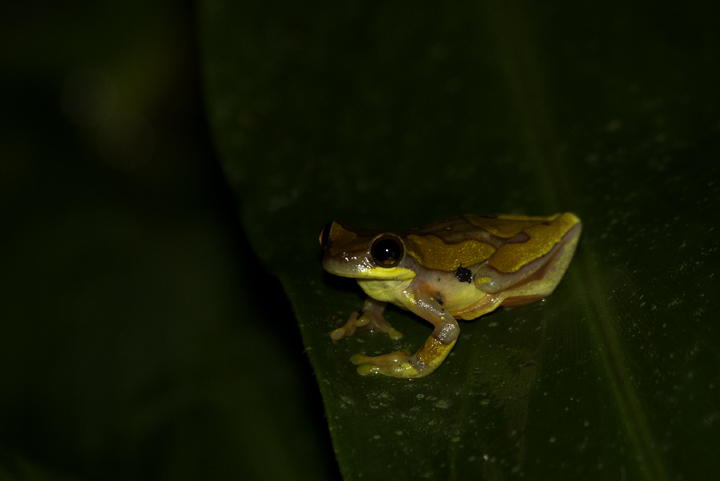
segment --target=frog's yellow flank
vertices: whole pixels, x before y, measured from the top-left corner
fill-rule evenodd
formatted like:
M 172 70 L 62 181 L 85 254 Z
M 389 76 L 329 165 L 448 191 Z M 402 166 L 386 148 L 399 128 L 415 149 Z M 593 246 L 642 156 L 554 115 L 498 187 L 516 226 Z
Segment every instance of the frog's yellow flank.
M 383 313 L 388 301 L 414 313 L 434 325 L 433 333 L 415 354 L 396 352 L 374 357 L 358 354 L 350 357 L 361 375 L 378 374 L 403 378 L 415 378 L 428 375 L 440 366 L 457 341 L 460 330 L 456 319 L 472 320 L 501 306 L 520 306 L 546 297 L 551 294 L 563 276 L 573 256 L 581 231 L 581 222 L 574 214 L 566 213 L 544 217 L 505 215 L 490 217 L 467 215 L 454 217 L 414 229 L 379 231 L 353 228 L 338 220 L 325 226 L 320 235 L 320 242 L 324 249 L 323 267 L 332 274 L 355 279 L 368 296 L 362 310 L 353 314 L 344 326 L 333 331 L 330 336 L 335 341 L 351 335 L 359 328 L 379 329 L 395 340 L 403 336 L 385 320 Z

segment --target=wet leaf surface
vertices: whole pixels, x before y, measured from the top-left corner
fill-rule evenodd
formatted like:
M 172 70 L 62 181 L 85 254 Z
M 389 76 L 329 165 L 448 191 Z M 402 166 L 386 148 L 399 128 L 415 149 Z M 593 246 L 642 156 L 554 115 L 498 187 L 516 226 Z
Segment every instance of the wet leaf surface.
M 720 440 L 718 300 L 718 243 L 720 125 L 719 118 L 720 43 L 711 22 L 664 4 L 624 4 L 555 2 L 550 4 L 488 2 L 425 6 L 358 2 L 312 6 L 282 1 L 250 6 L 207 0 L 201 6 L 210 120 L 253 249 L 282 283 L 292 303 L 321 390 L 338 462 L 346 479 L 558 479 L 701 479 L 720 469 L 714 451 Z M 515 213 L 543 215 L 561 211 L 574 211 L 584 222 L 583 238 L 565 279 L 547 301 L 462 322 L 460 339 L 451 356 L 434 375 L 415 381 L 359 377 L 347 359 L 357 351 L 374 354 L 405 348 L 416 350 L 432 329 L 407 313 L 394 311 L 387 317 L 405 336 L 397 342 L 367 331 L 335 343 L 327 335 L 363 303 L 360 291 L 352 282 L 323 274 L 317 237 L 323 224 L 338 218 L 360 228 L 411 227 L 460 213 Z

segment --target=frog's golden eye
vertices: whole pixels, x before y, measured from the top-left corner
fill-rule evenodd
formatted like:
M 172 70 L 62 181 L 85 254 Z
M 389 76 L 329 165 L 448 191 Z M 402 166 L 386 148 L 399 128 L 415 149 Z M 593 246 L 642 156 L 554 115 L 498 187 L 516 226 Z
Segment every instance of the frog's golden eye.
M 322 247 L 325 248 L 328 246 L 329 240 L 329 236 L 332 224 L 332 222 L 327 224 L 326 224 L 321 231 L 319 238 L 319 241 Z
M 404 254 L 404 247 L 399 238 L 393 235 L 386 234 L 376 239 L 373 243 L 371 249 L 371 254 L 374 261 L 378 266 L 386 268 L 394 267 L 402 261 Z

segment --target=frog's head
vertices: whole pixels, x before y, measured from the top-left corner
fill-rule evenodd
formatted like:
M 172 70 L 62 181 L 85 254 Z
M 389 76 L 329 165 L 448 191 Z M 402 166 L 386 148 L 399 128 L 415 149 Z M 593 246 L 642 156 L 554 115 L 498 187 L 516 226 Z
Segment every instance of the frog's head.
M 326 250 L 323 260 L 323 266 L 329 273 L 340 276 L 361 279 L 405 280 L 415 278 L 415 273 L 412 267 L 414 260 L 411 256 L 406 256 L 406 249 L 402 238 L 395 233 L 353 228 L 341 221 L 335 221 L 326 225 L 322 230 L 319 238 L 321 246 Z

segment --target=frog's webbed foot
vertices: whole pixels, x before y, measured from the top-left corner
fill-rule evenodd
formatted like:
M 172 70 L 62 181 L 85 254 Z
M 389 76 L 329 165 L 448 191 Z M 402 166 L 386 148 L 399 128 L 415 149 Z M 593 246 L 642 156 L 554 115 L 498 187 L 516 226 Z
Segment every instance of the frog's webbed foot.
M 362 310 L 357 311 L 351 315 L 347 322 L 343 327 L 336 329 L 330 333 L 331 338 L 335 341 L 342 339 L 343 337 L 353 335 L 358 328 L 370 329 L 384 332 L 393 340 L 400 339 L 403 335 L 398 331 L 384 318 L 383 313 L 387 303 L 368 298 L 365 302 Z
M 418 352 L 413 355 L 400 351 L 373 357 L 358 353 L 352 356 L 350 361 L 358 366 L 357 372 L 362 375 L 379 374 L 401 378 L 416 378 L 425 376 L 433 372 L 444 360 L 448 356 L 456 342 L 459 334 L 459 327 L 455 321 L 451 323 L 443 323 L 437 326 L 433 333 Z

